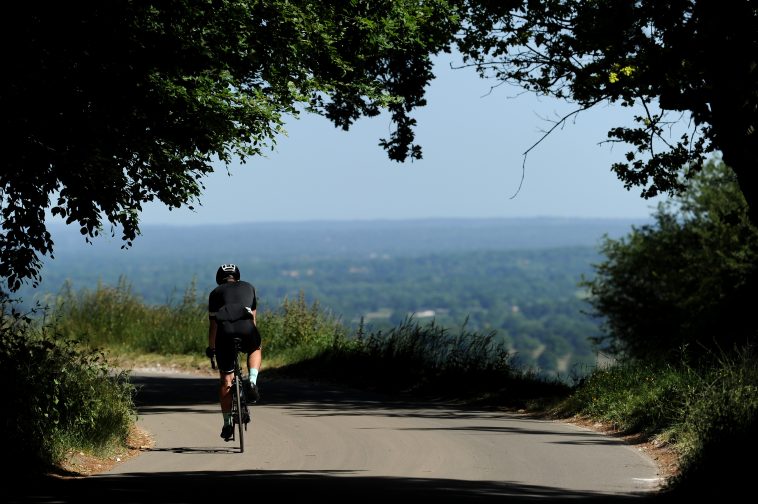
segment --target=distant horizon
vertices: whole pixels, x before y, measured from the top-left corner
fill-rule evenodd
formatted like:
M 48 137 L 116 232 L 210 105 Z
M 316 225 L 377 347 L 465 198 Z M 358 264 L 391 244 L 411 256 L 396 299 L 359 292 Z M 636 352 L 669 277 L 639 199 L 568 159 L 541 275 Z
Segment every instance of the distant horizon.
M 296 251 L 296 255 L 344 254 L 349 251 L 365 254 L 377 252 L 386 253 L 456 250 L 538 248 L 598 244 L 603 236 L 619 237 L 628 235 L 633 228 L 651 223 L 650 218 L 582 217 L 538 217 L 453 218 L 346 220 L 323 220 L 279 222 L 247 222 L 215 224 L 144 224 L 131 246 L 125 248 L 119 229 L 105 229 L 88 244 L 77 226 L 61 223 L 49 227 L 54 244 L 56 258 L 68 255 L 75 260 L 82 260 L 82 254 L 116 254 L 119 258 L 135 254 L 152 254 L 159 251 L 168 258 L 181 252 L 183 257 L 196 256 L 203 250 L 212 250 L 215 256 L 261 254 L 273 257 L 281 256 L 283 250 Z
M 652 215 L 623 217 L 613 216 L 608 217 L 594 216 L 573 216 L 541 215 L 536 216 L 484 217 L 419 217 L 397 218 L 378 218 L 312 219 L 292 220 L 230 221 L 219 223 L 200 222 L 196 223 L 183 221 L 171 222 L 156 222 L 140 223 L 140 229 L 160 227 L 183 228 L 219 226 L 258 225 L 268 226 L 281 225 L 359 224 L 384 223 L 438 223 L 461 222 L 528 221 L 561 221 L 634 222 L 649 221 L 653 219 Z M 64 228 L 69 227 L 76 228 L 78 233 L 79 226 L 75 223 L 67 224 L 60 219 L 55 222 L 46 224 L 51 228 Z M 104 223 L 106 228 L 108 223 Z

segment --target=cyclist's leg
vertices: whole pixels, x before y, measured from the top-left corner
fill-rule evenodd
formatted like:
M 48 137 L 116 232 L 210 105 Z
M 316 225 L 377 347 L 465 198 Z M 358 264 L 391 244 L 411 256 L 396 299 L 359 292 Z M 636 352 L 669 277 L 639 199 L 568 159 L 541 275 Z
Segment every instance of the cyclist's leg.
M 219 373 L 220 379 L 219 400 L 222 412 L 226 412 L 227 413 L 231 411 L 231 404 L 232 400 L 231 396 L 231 392 L 233 373 L 229 373 L 222 371 Z
M 260 396 L 257 385 L 257 381 L 258 373 L 260 369 L 262 360 L 261 341 L 260 335 L 255 326 L 251 326 L 244 336 L 242 342 L 244 351 L 247 355 L 247 360 L 248 376 L 245 384 L 247 400 L 251 403 L 255 403 L 260 400 Z
M 262 361 L 261 337 L 259 332 L 255 326 L 253 326 L 252 331 L 247 334 L 244 342 L 246 346 L 245 350 L 247 353 L 247 363 L 250 379 L 252 384 L 256 384 L 257 380 L 257 375 L 260 369 Z
M 232 389 L 232 383 L 233 373 L 228 373 L 221 371 L 220 376 L 219 401 L 223 418 L 223 424 L 221 433 L 221 437 L 228 441 L 234 435 L 233 426 L 232 407 L 233 397 L 231 389 Z
M 222 431 L 222 437 L 229 437 L 233 431 L 230 431 L 232 424 L 231 412 L 232 406 L 232 398 L 231 389 L 233 376 L 235 352 L 233 346 L 228 338 L 217 338 L 216 347 L 216 355 L 219 372 L 219 401 L 224 421 L 224 428 Z
M 250 371 L 255 370 L 256 376 L 260 369 L 262 361 L 262 353 L 261 348 L 259 348 L 248 354 L 247 360 L 248 370 Z M 255 383 L 255 379 L 251 379 L 252 383 Z

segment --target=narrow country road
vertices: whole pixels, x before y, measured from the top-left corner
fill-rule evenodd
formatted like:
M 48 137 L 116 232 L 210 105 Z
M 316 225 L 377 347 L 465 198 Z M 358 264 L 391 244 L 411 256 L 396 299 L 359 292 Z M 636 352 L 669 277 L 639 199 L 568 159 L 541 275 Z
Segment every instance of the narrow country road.
M 81 479 L 62 480 L 11 496 L 9 502 L 70 503 L 99 500 L 114 503 L 150 502 L 171 503 L 239 500 L 245 504 L 264 498 L 393 503 L 393 499 L 445 502 L 474 502 L 507 499 L 511 502 L 581 500 L 623 501 L 652 495 L 659 485 L 657 465 L 642 452 L 611 437 L 565 423 L 534 419 L 503 411 L 471 410 L 440 403 L 418 403 L 388 399 L 368 393 L 281 379 L 260 382 L 262 402 L 253 408 L 253 421 L 247 431 L 245 453 L 239 453 L 238 444 L 220 439 L 221 417 L 216 400 L 216 378 L 160 373 L 134 373 L 131 378 L 138 387 L 139 424 L 153 435 L 155 447 L 116 466 L 109 472 Z

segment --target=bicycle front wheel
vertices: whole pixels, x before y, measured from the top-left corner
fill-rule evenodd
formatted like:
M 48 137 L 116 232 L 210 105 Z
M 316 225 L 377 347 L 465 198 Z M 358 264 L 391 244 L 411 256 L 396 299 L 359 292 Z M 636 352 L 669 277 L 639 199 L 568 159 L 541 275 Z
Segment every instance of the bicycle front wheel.
M 243 415 L 243 408 L 241 390 L 241 381 L 237 376 L 234 381 L 233 388 L 234 414 L 234 421 L 237 425 L 238 435 L 239 433 L 240 452 L 244 452 L 244 427 L 245 427 Z

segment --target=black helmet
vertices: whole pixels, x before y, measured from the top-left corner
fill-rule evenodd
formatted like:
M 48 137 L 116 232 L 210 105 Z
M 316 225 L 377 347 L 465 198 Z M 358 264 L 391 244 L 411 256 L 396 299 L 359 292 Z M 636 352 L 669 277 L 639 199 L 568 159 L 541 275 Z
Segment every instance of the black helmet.
M 216 273 L 216 283 L 220 285 L 220 284 L 224 283 L 227 277 L 232 276 L 238 281 L 240 278 L 240 271 L 238 267 L 234 264 L 228 263 L 230 264 L 222 264 L 218 269 Z

